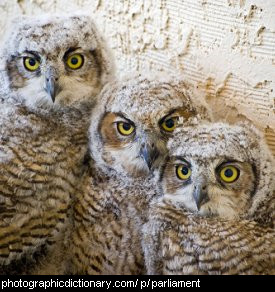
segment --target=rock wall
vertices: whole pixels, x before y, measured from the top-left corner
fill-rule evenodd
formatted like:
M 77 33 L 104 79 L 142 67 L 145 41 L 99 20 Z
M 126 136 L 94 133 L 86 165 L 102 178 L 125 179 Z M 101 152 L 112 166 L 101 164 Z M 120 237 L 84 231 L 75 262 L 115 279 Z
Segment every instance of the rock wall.
M 44 12 L 61 13 L 84 11 L 92 15 L 114 52 L 120 74 L 126 69 L 131 70 L 156 69 L 180 72 L 188 79 L 196 84 L 205 95 L 207 100 L 215 110 L 216 117 L 226 117 L 234 120 L 245 117 L 251 120 L 265 132 L 268 143 L 275 155 L 275 4 L 275 0 L 75 0 L 71 1 L 59 0 L 0 0 L 0 38 L 3 33 L 9 19 L 19 14 L 37 15 Z

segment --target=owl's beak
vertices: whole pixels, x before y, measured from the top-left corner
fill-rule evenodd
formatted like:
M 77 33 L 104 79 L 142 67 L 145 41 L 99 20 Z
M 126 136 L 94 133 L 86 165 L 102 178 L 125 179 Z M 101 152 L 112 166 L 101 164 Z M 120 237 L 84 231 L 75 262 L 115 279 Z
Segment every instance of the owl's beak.
M 198 211 L 200 210 L 201 206 L 209 201 L 209 197 L 207 191 L 206 183 L 200 183 L 196 185 L 193 194 L 194 200 L 195 200 Z
M 55 98 L 58 92 L 58 82 L 57 84 L 58 79 L 57 75 L 53 69 L 51 68 L 47 71 L 46 76 L 46 84 L 45 89 L 46 91 L 50 96 L 54 104 L 55 101 Z
M 150 171 L 152 167 L 152 166 L 155 161 L 159 156 L 160 153 L 159 152 L 157 148 L 155 143 L 152 141 L 154 141 L 153 137 L 149 137 L 144 141 L 142 142 L 140 152 L 140 156 L 143 158 L 147 165 Z

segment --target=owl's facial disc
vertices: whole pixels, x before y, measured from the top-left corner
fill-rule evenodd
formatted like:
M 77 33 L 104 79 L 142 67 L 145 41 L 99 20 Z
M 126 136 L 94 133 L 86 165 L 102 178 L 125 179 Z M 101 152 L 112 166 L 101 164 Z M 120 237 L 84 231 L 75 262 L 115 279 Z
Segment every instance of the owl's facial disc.
M 97 58 L 96 52 L 88 47 L 70 47 L 65 50 L 57 45 L 57 47 L 50 49 L 46 47 L 42 49 L 31 49 L 25 50 L 12 57 L 7 64 L 7 68 L 10 79 L 10 90 L 15 90 L 18 94 L 18 99 L 27 106 L 31 107 L 59 108 L 64 106 L 77 105 L 85 101 L 92 101 L 101 88 L 101 75 L 100 62 Z
M 163 165 L 160 177 L 160 183 L 164 197 L 170 200 L 176 201 L 183 205 L 186 209 L 204 216 L 218 216 L 229 219 L 238 217 L 241 214 L 250 206 L 251 198 L 255 191 L 256 176 L 253 165 L 248 162 L 234 160 L 231 156 L 230 158 L 218 157 L 210 161 L 202 157 L 192 156 L 176 156 L 168 157 L 165 164 Z
M 146 130 L 144 131 L 138 131 L 139 133 L 137 134 L 136 126 L 134 124 L 131 120 L 129 120 L 121 115 L 116 123 L 118 127 L 116 127 L 118 135 L 125 141 L 129 141 L 136 144 L 138 149 L 137 148 L 138 153 L 137 157 L 144 161 L 149 171 L 153 168 L 154 163 L 158 158 L 160 153 L 156 145 L 157 139 L 156 135 L 151 131 Z
M 107 166 L 115 169 L 119 172 L 122 172 L 128 176 L 133 177 L 145 177 L 156 167 L 159 162 L 159 157 L 162 157 L 161 153 L 164 154 L 166 150 L 165 143 L 161 138 L 161 134 L 159 128 L 155 129 L 152 124 L 147 126 L 144 121 L 141 122 L 138 118 L 134 119 L 121 113 L 117 113 L 107 112 L 103 118 L 99 127 L 101 135 L 102 145 L 103 149 L 102 154 L 102 158 Z

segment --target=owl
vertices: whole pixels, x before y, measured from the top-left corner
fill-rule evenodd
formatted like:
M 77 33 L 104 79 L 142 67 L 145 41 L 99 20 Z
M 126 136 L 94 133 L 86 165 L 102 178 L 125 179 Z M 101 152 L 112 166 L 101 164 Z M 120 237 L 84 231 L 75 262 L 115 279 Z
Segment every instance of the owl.
M 143 247 L 146 261 L 147 273 L 153 274 L 275 274 L 274 193 L 274 160 L 264 141 L 263 136 L 251 125 L 247 123 L 232 125 L 224 123 L 201 123 L 200 125 L 182 128 L 178 128 L 168 143 L 169 154 L 161 167 L 158 176 L 160 196 L 151 203 L 148 222 L 143 226 Z
M 180 123 L 187 124 L 194 120 L 208 119 L 209 115 L 206 107 L 193 97 L 189 96 L 185 85 L 176 81 L 149 78 L 142 76 L 137 77 L 109 84 L 102 92 L 99 98 L 101 102 L 93 109 L 89 133 L 90 141 L 89 147 L 91 158 L 89 169 L 83 183 L 83 191 L 78 194 L 74 208 L 74 226 L 68 253 L 70 258 L 67 273 L 90 274 L 139 274 L 144 273 L 144 260 L 141 245 L 141 227 L 146 219 L 149 202 L 157 195 L 154 178 L 154 172 L 166 153 L 166 142 Z
M 88 146 L 88 131 L 90 112 L 97 95 L 105 83 L 113 77 L 113 61 L 104 42 L 90 17 L 83 15 L 71 16 L 41 16 L 37 18 L 22 17 L 13 22 L 4 42 L 0 57 L 1 63 L 0 93 L 2 101 L 0 112 L 0 266 L 0 273 L 30 272 L 43 255 L 46 261 L 50 249 L 54 250 L 59 238 L 61 238 L 67 222 L 68 215 L 81 175 L 85 168 L 85 156 Z
M 85 15 L 51 16 L 30 17 L 22 16 L 13 21 L 4 39 L 0 55 L 2 75 L 0 86 L 0 91 L 3 101 L 10 100 L 16 103 L 22 103 L 30 108 L 44 107 L 60 107 L 78 105 L 80 101 L 86 101 L 93 102 L 104 84 L 113 77 L 114 67 L 112 56 L 90 17 Z

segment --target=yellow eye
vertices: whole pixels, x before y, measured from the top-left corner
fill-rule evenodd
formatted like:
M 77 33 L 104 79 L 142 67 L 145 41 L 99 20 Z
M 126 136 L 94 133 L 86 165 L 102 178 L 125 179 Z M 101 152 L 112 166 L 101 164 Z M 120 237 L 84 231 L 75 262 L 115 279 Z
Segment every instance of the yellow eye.
M 135 129 L 134 126 L 129 123 L 125 122 L 120 122 L 117 124 L 117 128 L 119 132 L 119 133 L 125 136 L 128 136 L 133 133 Z
M 37 59 L 30 57 L 25 57 L 23 60 L 24 63 L 24 67 L 29 71 L 35 71 L 40 67 L 40 63 Z
M 69 68 L 75 70 L 81 68 L 84 62 L 84 59 L 82 55 L 78 54 L 73 54 L 75 55 L 71 55 L 67 60 L 66 63 Z
M 192 172 L 191 173 L 191 169 L 188 166 L 184 165 L 178 165 L 176 168 L 176 173 L 178 178 L 182 180 L 186 180 L 190 177 Z
M 177 125 L 177 118 L 170 118 L 166 120 L 161 124 L 161 126 L 166 132 L 170 132 L 174 131 Z
M 220 173 L 220 177 L 223 181 L 227 183 L 231 183 L 237 180 L 239 176 L 239 171 L 236 167 L 232 166 L 225 166 L 225 167 L 221 169 Z

